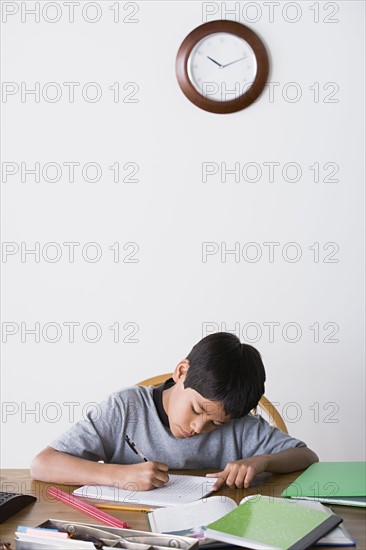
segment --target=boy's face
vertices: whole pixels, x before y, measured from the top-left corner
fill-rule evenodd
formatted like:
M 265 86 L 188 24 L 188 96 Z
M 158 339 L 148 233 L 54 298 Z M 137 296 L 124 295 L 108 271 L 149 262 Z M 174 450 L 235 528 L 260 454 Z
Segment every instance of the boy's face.
M 209 432 L 226 423 L 230 420 L 230 416 L 225 414 L 222 404 L 219 402 L 210 401 L 191 388 L 184 388 L 184 382 L 189 365 L 188 361 L 184 360 L 176 367 L 173 377 L 176 382 L 174 386 L 163 392 L 163 405 L 169 420 L 170 429 L 174 437 L 179 438 L 185 438 Z

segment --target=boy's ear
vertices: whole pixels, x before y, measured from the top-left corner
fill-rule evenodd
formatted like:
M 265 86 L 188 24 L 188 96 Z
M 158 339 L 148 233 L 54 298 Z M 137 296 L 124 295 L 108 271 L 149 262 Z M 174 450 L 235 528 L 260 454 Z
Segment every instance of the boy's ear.
M 176 383 L 180 380 L 184 381 L 188 370 L 189 368 L 189 362 L 187 359 L 183 359 L 185 360 L 180 361 L 178 365 L 176 367 L 173 374 L 173 378 Z

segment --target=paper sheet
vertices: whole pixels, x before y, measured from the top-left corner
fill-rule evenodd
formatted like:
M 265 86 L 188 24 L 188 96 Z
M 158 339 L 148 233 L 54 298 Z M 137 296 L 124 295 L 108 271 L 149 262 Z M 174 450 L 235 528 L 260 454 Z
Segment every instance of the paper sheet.
M 129 484 L 128 490 L 122 489 L 115 486 L 87 485 L 81 487 L 72 493 L 76 496 L 80 496 L 85 498 L 109 500 L 109 501 L 122 502 L 128 505 L 134 505 L 143 504 L 155 506 L 172 506 L 195 501 L 201 499 L 211 492 L 217 478 L 208 478 L 201 476 L 197 476 L 170 474 L 169 480 L 163 487 L 146 491 L 137 491 L 133 483 Z

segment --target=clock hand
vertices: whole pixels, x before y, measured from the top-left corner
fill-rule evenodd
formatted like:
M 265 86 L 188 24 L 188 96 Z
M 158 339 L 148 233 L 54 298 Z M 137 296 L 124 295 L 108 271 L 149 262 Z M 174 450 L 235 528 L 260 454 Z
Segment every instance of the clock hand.
M 221 68 L 223 67 L 222 65 L 209 56 L 206 56 L 206 57 L 216 64 Z
M 221 66 L 223 68 L 224 68 L 228 66 L 236 63 L 246 58 L 248 56 L 244 56 L 236 60 Z

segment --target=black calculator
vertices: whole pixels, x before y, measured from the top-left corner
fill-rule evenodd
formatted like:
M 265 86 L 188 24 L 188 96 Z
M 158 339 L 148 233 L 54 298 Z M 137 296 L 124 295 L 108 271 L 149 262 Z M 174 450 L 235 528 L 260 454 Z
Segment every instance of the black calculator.
M 4 492 L 0 492 L 0 523 L 4 522 L 10 517 L 14 515 L 27 506 L 37 500 L 35 496 L 21 494 L 17 493 Z

